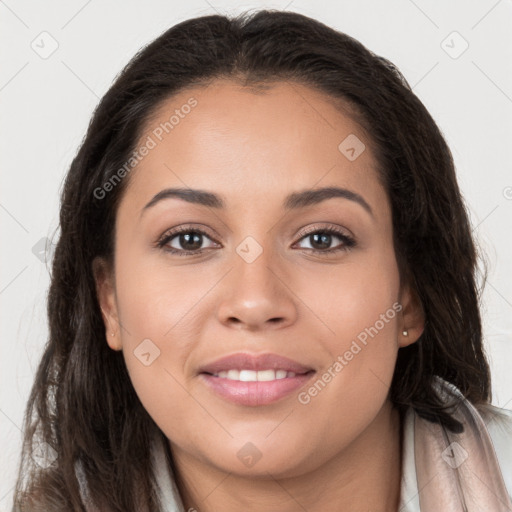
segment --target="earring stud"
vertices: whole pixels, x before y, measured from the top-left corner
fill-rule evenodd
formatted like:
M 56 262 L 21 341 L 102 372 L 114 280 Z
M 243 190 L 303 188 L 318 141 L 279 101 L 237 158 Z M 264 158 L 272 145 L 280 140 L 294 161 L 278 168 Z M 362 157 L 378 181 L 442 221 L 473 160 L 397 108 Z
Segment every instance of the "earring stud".
M 403 330 L 402 335 L 404 336 L 408 336 L 408 331 L 407 330 Z

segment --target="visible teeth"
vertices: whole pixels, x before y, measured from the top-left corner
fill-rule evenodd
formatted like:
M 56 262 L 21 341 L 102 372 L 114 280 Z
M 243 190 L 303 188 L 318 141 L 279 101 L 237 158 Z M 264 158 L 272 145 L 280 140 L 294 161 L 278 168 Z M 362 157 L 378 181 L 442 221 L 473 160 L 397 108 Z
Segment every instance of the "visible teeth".
M 258 376 L 256 371 L 248 370 L 241 370 L 239 373 L 239 378 L 238 380 L 246 382 L 252 381 L 256 381 L 258 380 Z
M 276 372 L 274 370 L 270 369 L 268 370 L 258 371 L 257 373 L 257 377 L 258 381 L 270 381 L 275 380 L 276 376 Z
M 234 369 L 235 370 L 228 370 L 227 374 L 227 378 L 231 380 L 239 380 L 239 376 L 240 372 L 238 370 Z
M 226 378 L 230 380 L 234 380 L 246 382 L 265 381 L 269 381 L 295 377 L 295 372 L 288 372 L 285 370 L 277 370 L 270 369 L 257 371 L 251 370 L 243 370 L 231 369 L 226 371 L 222 371 L 215 375 L 220 378 Z

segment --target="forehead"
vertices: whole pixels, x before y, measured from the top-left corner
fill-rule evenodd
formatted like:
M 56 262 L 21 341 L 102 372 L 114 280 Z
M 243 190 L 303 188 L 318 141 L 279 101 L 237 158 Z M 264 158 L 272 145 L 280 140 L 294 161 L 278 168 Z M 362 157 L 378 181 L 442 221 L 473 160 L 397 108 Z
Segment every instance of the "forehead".
M 242 192 L 251 194 L 255 201 L 269 200 L 275 195 L 281 199 L 285 192 L 319 186 L 342 186 L 361 190 L 379 187 L 376 162 L 371 149 L 372 143 L 364 130 L 352 117 L 349 110 L 341 110 L 333 99 L 307 86 L 289 82 L 279 82 L 256 88 L 243 86 L 227 80 L 217 80 L 206 86 L 185 89 L 164 101 L 146 122 L 138 146 L 151 146 L 132 172 L 128 192 L 134 193 L 143 200 L 170 186 L 188 187 L 219 191 L 229 202 Z M 241 201 L 248 200 L 245 194 Z

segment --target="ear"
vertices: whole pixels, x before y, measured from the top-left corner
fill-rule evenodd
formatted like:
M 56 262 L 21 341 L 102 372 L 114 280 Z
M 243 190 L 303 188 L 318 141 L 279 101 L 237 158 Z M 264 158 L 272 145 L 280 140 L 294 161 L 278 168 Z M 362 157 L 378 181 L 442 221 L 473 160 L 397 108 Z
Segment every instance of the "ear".
M 425 316 L 421 301 L 415 289 L 409 283 L 402 287 L 400 301 L 402 308 L 398 326 L 399 327 L 398 340 L 399 347 L 404 347 L 416 342 L 424 331 L 425 321 Z
M 101 309 L 105 327 L 105 334 L 107 343 L 112 350 L 121 350 L 122 348 L 116 301 L 115 296 L 114 273 L 104 258 L 96 257 L 92 263 L 93 274 L 96 286 L 96 291 L 99 304 Z

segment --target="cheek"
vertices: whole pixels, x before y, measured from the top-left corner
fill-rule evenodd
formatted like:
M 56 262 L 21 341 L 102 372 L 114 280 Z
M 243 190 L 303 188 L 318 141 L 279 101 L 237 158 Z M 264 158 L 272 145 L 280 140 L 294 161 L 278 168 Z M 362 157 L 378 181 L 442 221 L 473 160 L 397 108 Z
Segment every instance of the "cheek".
M 393 251 L 378 251 L 364 259 L 357 260 L 337 269 L 316 282 L 321 286 L 312 287 L 306 277 L 302 287 L 302 296 L 321 321 L 318 325 L 322 333 L 318 349 L 330 355 L 317 385 L 305 390 L 304 401 L 320 408 L 326 407 L 329 403 L 343 405 L 342 416 L 349 409 L 354 418 L 363 414 L 365 408 L 370 415 L 380 408 L 387 395 L 394 371 L 398 347 L 398 321 L 402 307 L 399 303 L 399 275 Z M 338 414 L 333 409 L 329 414 Z
M 183 273 L 176 279 L 177 271 L 163 270 L 161 266 L 148 264 L 149 257 L 140 254 L 123 252 L 119 246 L 118 254 L 123 254 L 116 261 L 116 285 L 118 314 L 121 325 L 123 354 L 132 383 L 144 407 L 159 425 L 174 423 L 190 397 L 180 384 L 184 384 L 183 368 L 193 347 L 193 340 L 197 340 L 199 336 L 200 326 L 194 313 L 194 304 L 198 303 L 199 281 L 196 277 L 193 283 Z M 203 282 L 206 292 L 208 286 Z
M 375 345 L 375 351 L 382 355 L 388 345 L 396 345 L 396 327 L 401 307 L 398 303 L 400 278 L 393 251 L 384 247 L 383 250 L 368 252 L 360 257 L 354 257 L 345 264 L 318 272 L 312 286 L 311 272 L 303 272 L 295 288 L 317 318 L 319 328 L 332 354 L 348 349 L 351 341 L 357 339 L 363 344 L 372 339 L 380 340 Z
M 358 437 L 374 420 L 382 409 L 388 396 L 397 357 L 397 320 L 401 306 L 396 301 L 397 291 L 393 285 L 375 287 L 375 282 L 358 275 L 354 287 L 350 287 L 351 279 L 346 279 L 346 293 L 337 293 L 335 304 L 329 303 L 329 313 L 324 318 L 335 333 L 322 336 L 319 349 L 329 355 L 324 366 L 309 385 L 301 390 L 297 397 L 298 409 L 295 414 L 300 419 L 303 431 L 308 432 L 308 442 L 316 446 L 315 457 L 321 460 L 337 449 L 342 449 Z M 282 443 L 287 442 L 283 436 Z
M 178 266 L 174 268 L 167 264 L 163 254 L 149 253 L 148 249 L 142 250 L 130 249 L 130 244 L 121 241 L 116 262 L 116 287 L 119 318 L 126 328 L 123 332 L 123 346 L 127 342 L 130 346 L 146 338 L 154 339 L 156 343 L 168 342 L 194 312 L 195 307 L 210 286 L 211 276 L 204 276 L 194 268 L 185 266 Z M 121 251 L 123 244 L 127 252 Z

